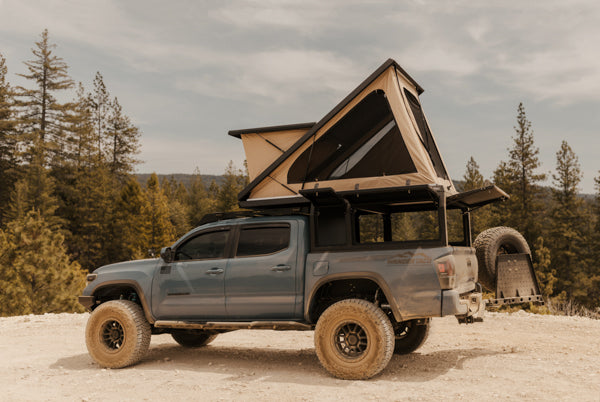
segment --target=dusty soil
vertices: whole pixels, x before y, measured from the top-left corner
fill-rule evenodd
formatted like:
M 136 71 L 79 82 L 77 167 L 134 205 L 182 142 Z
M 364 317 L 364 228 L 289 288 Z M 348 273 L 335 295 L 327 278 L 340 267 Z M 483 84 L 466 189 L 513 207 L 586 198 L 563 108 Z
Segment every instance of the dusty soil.
M 67 314 L 0 318 L 0 400 L 68 400 L 77 401 L 140 400 L 474 400 L 600 400 L 600 321 L 581 318 L 531 315 L 521 312 L 513 314 L 488 314 L 484 322 L 467 326 L 458 324 L 453 317 L 434 319 L 429 339 L 421 349 L 411 355 L 395 356 L 382 374 L 368 381 L 344 381 L 330 377 L 320 366 L 314 351 L 312 332 L 238 331 L 221 335 L 208 347 L 195 350 L 181 348 L 167 335 L 153 336 L 149 353 L 141 363 L 131 368 L 116 370 L 102 369 L 89 358 L 84 341 L 84 330 L 88 314 Z

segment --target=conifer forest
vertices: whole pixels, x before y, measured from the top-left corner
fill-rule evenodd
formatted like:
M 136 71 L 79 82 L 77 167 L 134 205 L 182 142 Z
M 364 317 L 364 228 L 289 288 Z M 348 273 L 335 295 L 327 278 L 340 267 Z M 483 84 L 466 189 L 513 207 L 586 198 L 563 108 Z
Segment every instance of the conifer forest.
M 84 286 L 86 274 L 103 265 L 120 261 L 148 258 L 150 250 L 157 252 L 196 226 L 205 213 L 238 210 L 237 195 L 248 182 L 246 172 L 229 162 L 220 180 L 205 180 L 198 170 L 185 182 L 172 176 L 152 174 L 143 182 L 134 174 L 140 147 L 141 132 L 106 85 L 100 72 L 95 73 L 92 86 L 88 89 L 70 78 L 66 61 L 56 54 L 56 47 L 46 29 L 34 44 L 30 59 L 23 62 L 23 70 L 9 73 L 4 56 L 0 52 L 0 316 L 82 311 L 76 300 Z M 473 239 L 484 229 L 495 226 L 510 226 L 522 233 L 530 245 L 535 268 L 547 305 L 567 314 L 586 312 L 596 315 L 600 312 L 600 198 L 600 176 L 595 179 L 597 193 L 593 198 L 579 193 L 582 174 L 577 156 L 565 139 L 556 151 L 556 163 L 548 176 L 542 169 L 532 127 L 523 104 L 518 104 L 514 129 L 506 128 L 512 144 L 490 178 L 483 178 L 475 156 L 466 161 L 464 176 L 454 183 L 460 191 L 475 189 L 493 183 L 512 196 L 508 201 L 484 207 L 472 212 Z M 26 86 L 13 86 L 9 79 L 14 73 L 25 79 Z M 402 221 L 408 231 L 417 227 Z M 377 236 L 378 228 L 373 228 L 372 235 Z

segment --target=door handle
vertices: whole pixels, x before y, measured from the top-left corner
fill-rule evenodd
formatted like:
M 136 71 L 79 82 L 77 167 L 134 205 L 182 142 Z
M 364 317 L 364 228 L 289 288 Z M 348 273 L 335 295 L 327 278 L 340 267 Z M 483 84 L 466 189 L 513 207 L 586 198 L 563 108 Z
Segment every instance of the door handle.
M 224 271 L 224 269 L 215 267 L 216 268 L 212 268 L 205 272 L 207 273 L 204 274 L 209 275 L 218 275 L 223 273 Z
M 280 264 L 271 268 L 271 271 L 277 272 L 281 272 L 290 270 L 292 266 Z

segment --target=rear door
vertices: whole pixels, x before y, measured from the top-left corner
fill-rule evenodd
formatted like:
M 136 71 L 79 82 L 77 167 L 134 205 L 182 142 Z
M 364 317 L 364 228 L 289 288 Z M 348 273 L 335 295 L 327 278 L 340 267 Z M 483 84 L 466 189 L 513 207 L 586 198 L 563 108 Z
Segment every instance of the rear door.
M 230 246 L 232 230 L 228 227 L 221 227 L 209 229 L 193 235 L 180 244 L 174 251 L 174 259 L 172 263 L 163 265 L 159 270 L 153 284 L 153 296 L 152 300 L 153 310 L 158 319 L 187 319 L 200 320 L 222 318 L 226 318 L 224 284 L 224 280 Z
M 225 281 L 226 308 L 229 318 L 233 320 L 258 319 L 292 319 L 294 315 L 297 263 L 297 222 L 291 222 L 251 224 L 241 225 L 239 229 L 237 242 L 234 242 L 235 254 L 229 261 Z

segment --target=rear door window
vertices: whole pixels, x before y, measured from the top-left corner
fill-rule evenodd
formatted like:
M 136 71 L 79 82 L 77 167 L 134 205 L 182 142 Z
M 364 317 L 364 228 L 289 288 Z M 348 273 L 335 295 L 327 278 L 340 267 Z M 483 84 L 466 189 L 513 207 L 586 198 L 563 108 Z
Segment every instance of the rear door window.
M 240 230 L 240 234 L 237 248 L 236 257 L 243 257 L 252 256 L 273 254 L 288 248 L 290 239 L 290 227 L 287 223 L 282 225 L 254 226 L 242 226 Z

